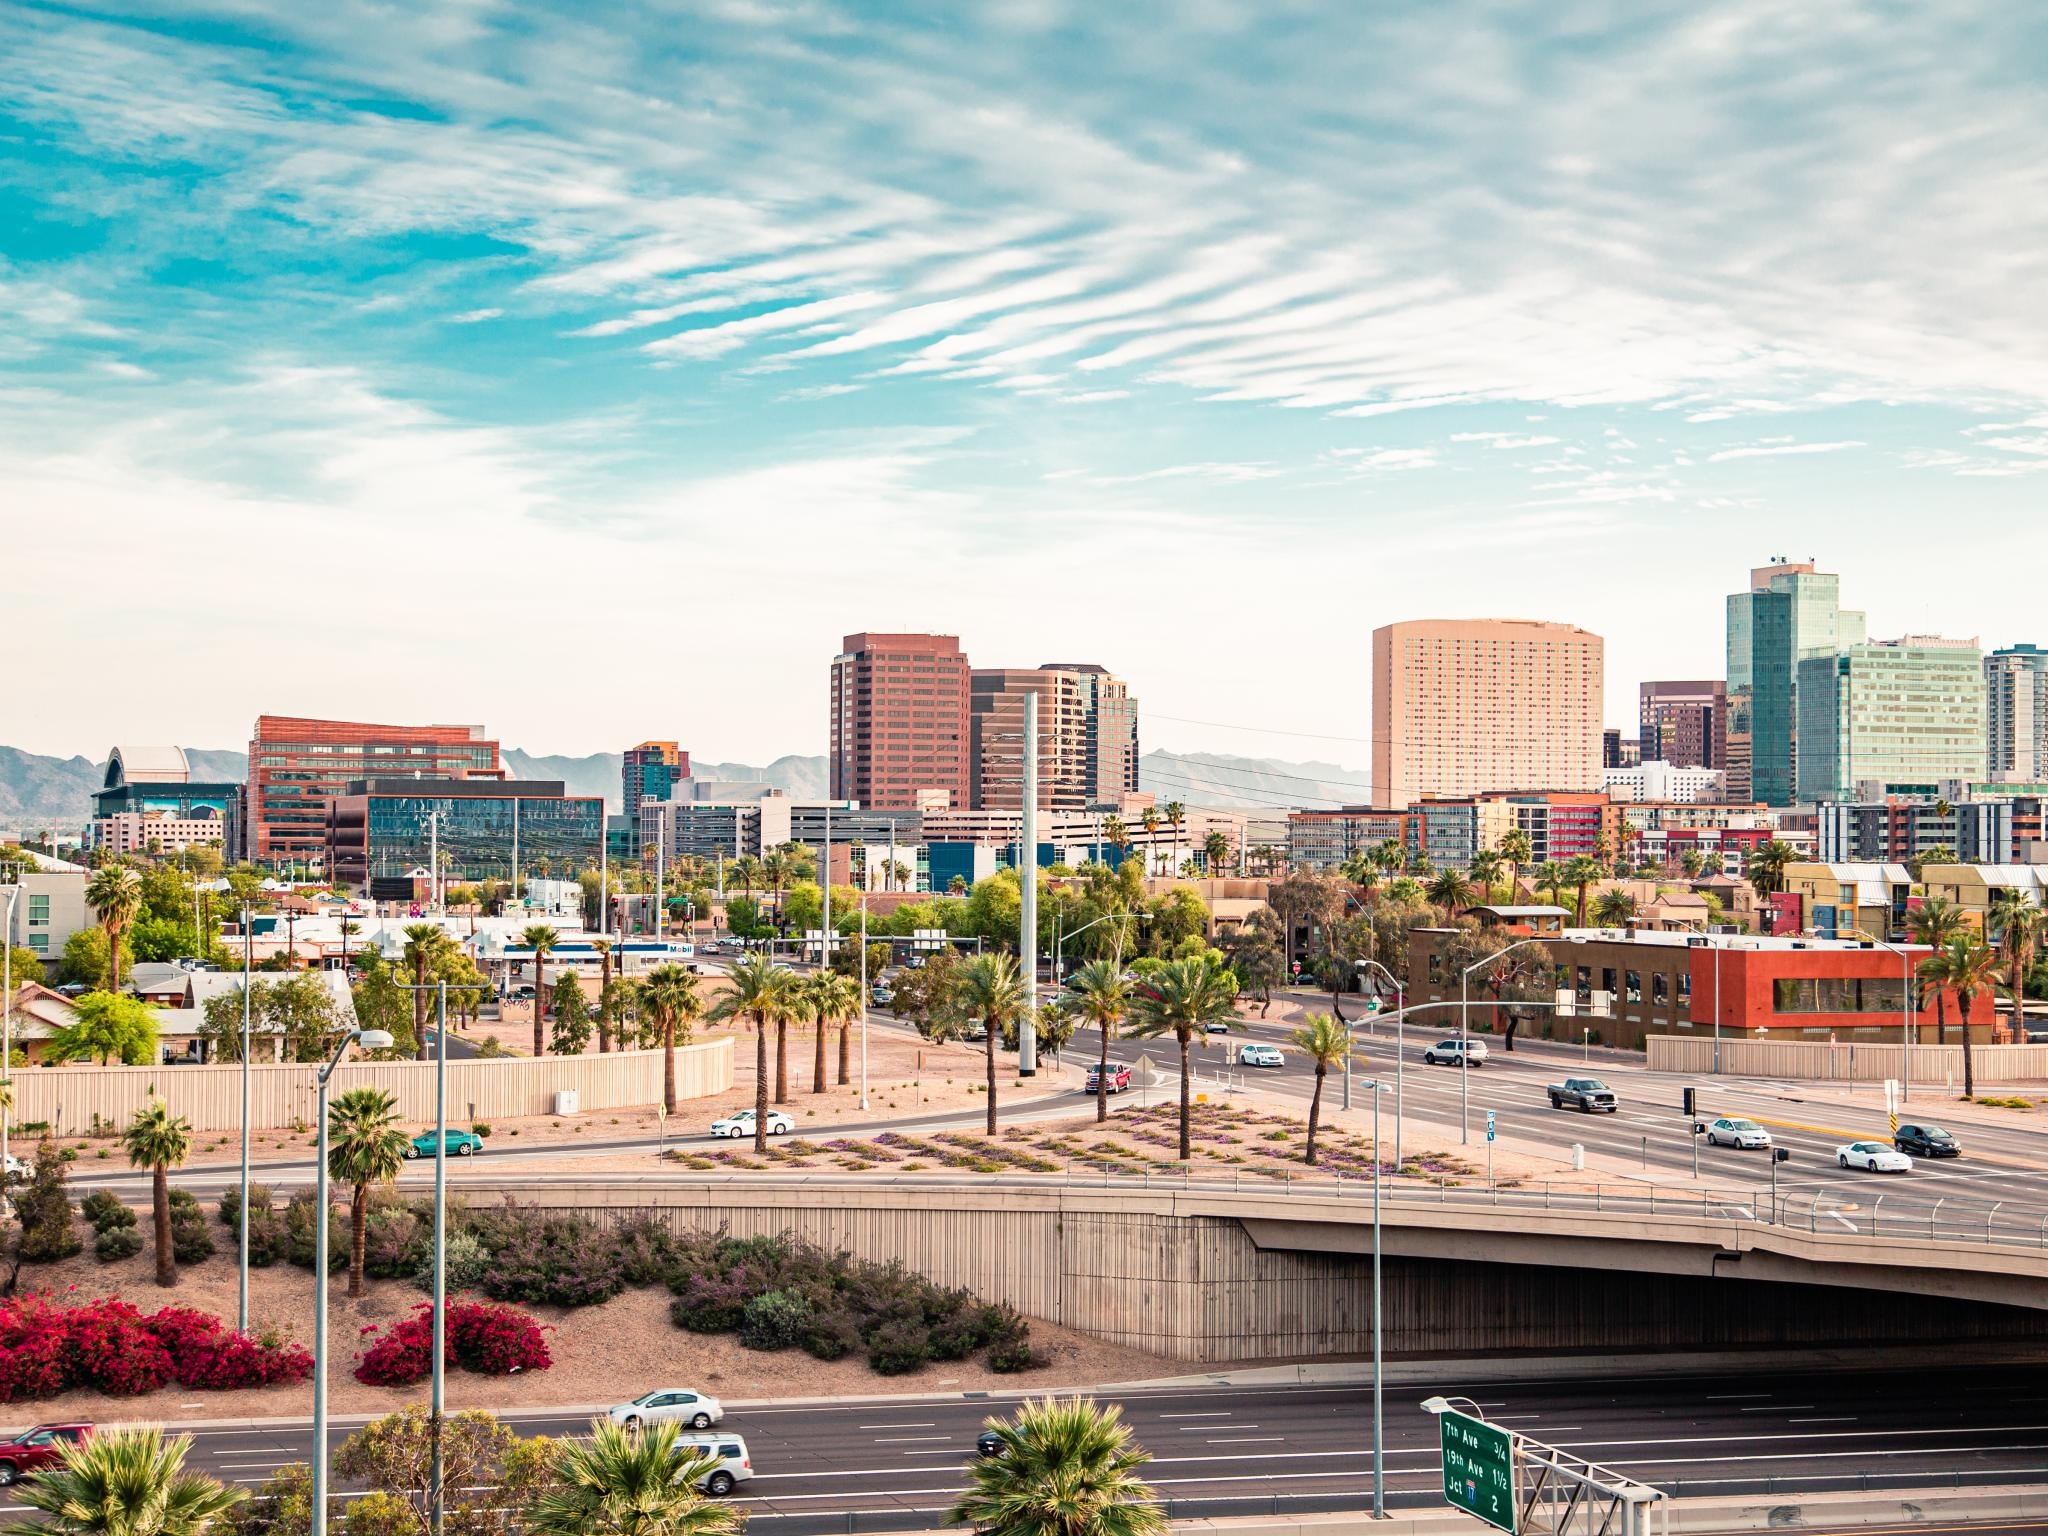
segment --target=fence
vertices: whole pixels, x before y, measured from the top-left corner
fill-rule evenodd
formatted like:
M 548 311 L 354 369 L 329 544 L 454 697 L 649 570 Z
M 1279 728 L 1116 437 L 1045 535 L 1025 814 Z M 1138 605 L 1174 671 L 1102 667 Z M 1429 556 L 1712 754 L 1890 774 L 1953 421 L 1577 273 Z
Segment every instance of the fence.
M 1960 1045 L 1912 1045 L 1909 1065 L 1901 1045 L 1795 1040 L 1758 1040 L 1724 1037 L 1718 1046 L 1721 1075 L 1815 1081 L 1875 1082 L 1909 1076 L 1912 1082 L 1959 1087 L 1964 1077 Z M 2048 1045 L 1984 1045 L 1972 1047 L 1973 1078 L 1977 1086 L 2048 1081 Z M 1716 1044 L 1711 1037 L 1652 1035 L 1646 1041 L 1649 1070 L 1703 1075 L 1714 1071 Z
M 60 1134 L 78 1133 L 98 1122 L 124 1124 L 155 1093 L 201 1132 L 228 1131 L 241 1126 L 241 1066 L 98 1067 L 70 1065 L 14 1072 L 15 1123 L 47 1122 Z M 663 1052 L 652 1050 L 538 1058 L 451 1059 L 447 1065 L 449 1117 L 497 1119 L 548 1114 L 558 1091 L 574 1091 L 582 1112 L 649 1106 L 662 1100 Z M 301 1064 L 257 1064 L 250 1067 L 252 1129 L 278 1129 L 314 1122 L 318 1068 Z M 395 1095 L 401 1119 L 414 1122 L 433 1118 L 435 1096 L 433 1062 L 348 1062 L 336 1070 L 331 1092 L 369 1085 Z M 722 1093 L 733 1084 L 732 1040 L 720 1038 L 676 1049 L 677 1097 L 695 1099 Z

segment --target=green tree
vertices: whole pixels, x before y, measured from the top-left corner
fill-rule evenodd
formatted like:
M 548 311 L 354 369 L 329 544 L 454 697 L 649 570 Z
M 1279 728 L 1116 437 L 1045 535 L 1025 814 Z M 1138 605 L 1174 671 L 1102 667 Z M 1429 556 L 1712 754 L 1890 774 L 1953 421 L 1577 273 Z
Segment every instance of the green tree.
M 948 1525 L 969 1525 L 991 1536 L 1165 1536 L 1170 1524 L 1154 1491 L 1136 1473 L 1151 1457 L 1134 1443 L 1117 1406 L 1099 1407 L 1092 1398 L 1023 1403 L 1012 1422 L 990 1417 L 985 1426 L 1001 1441 L 996 1454 L 974 1458 L 966 1468 L 969 1486 L 943 1517 Z
M 354 1008 L 358 1024 L 365 1029 L 383 1029 L 393 1035 L 396 1049 L 402 1052 L 409 1050 L 421 1036 L 413 1035 L 415 1012 L 405 992 L 400 989 L 398 975 L 389 961 L 378 950 L 370 949 L 358 953 L 358 979 L 352 990 Z M 238 995 L 233 1008 L 239 1013 L 240 1004 Z M 209 1020 L 212 1007 L 209 1002 Z M 237 1049 L 239 1040 L 237 1023 Z
M 117 1058 L 125 1065 L 148 1065 L 155 1059 L 158 1036 L 156 1012 L 132 996 L 107 991 L 90 993 L 75 1000 L 72 1019 L 53 1030 L 45 1058 L 58 1061 L 97 1059 L 102 1066 Z
M 351 1186 L 351 1243 L 348 1294 L 353 1297 L 362 1295 L 366 1253 L 369 1200 L 372 1187 L 394 1183 L 402 1168 L 409 1143 L 397 1120 L 395 1096 L 379 1087 L 357 1087 L 342 1092 L 329 1105 L 329 1177 Z
M 1176 886 L 1147 902 L 1144 907 L 1152 919 L 1143 930 L 1149 952 L 1162 955 L 1175 953 L 1190 940 L 1206 940 L 1210 912 L 1196 890 L 1186 886 Z
M 42 984 L 45 980 L 45 971 L 41 957 L 35 950 L 17 946 L 12 948 L 9 966 L 14 984 L 17 988 L 29 984 Z M 0 936 L 0 942 L 4 942 L 4 936 Z
M 1707 867 L 1707 859 L 1705 854 L 1699 847 L 1686 847 L 1680 858 L 1680 869 L 1689 880 L 1699 880 Z
M 523 1437 L 486 1411 L 474 1410 L 443 1415 L 440 1440 L 445 1529 L 449 1536 L 513 1536 L 524 1529 L 526 1515 L 548 1483 L 556 1446 L 547 1436 Z M 380 1536 L 430 1536 L 434 1487 L 432 1418 L 424 1405 L 414 1405 L 374 1421 L 349 1438 L 334 1455 L 335 1475 L 370 1491 L 356 1506 L 371 1505 L 364 1523 Z M 356 1532 L 357 1520 L 352 1510 L 349 1530 Z
M 591 1015 L 577 973 L 566 970 L 558 979 L 553 990 L 554 1019 L 552 1033 L 552 1049 L 556 1055 L 580 1055 L 587 1049 L 592 1033 Z
M 1503 832 L 1498 842 L 1497 851 L 1505 870 L 1509 903 L 1517 900 L 1517 877 L 1533 858 L 1533 846 L 1528 833 L 1519 826 Z
M 21 1231 L 16 1253 L 18 1260 L 37 1263 L 58 1261 L 78 1253 L 82 1245 L 75 1228 L 72 1203 L 67 1191 L 64 1156 L 47 1131 L 40 1139 L 26 1185 L 14 1194 L 15 1215 Z
M 59 964 L 60 980 L 96 990 L 112 990 L 109 980 L 114 965 L 105 931 L 96 926 L 75 930 L 66 941 Z M 124 936 L 119 957 L 124 970 L 132 966 L 132 951 Z
M 1594 920 L 1603 928 L 1621 928 L 1637 916 L 1637 904 L 1635 898 L 1623 889 L 1617 887 L 1604 890 L 1596 900 L 1593 907 Z
M 1749 856 L 1747 872 L 1751 886 L 1758 895 L 1766 897 L 1783 891 L 1787 866 L 1798 860 L 1798 852 L 1791 845 L 1777 839 L 1772 839 L 1755 848 Z
M 811 977 L 811 1001 L 818 1029 L 814 1067 L 813 1093 L 820 1093 L 826 1090 L 827 1054 L 827 1032 L 834 1025 L 838 1030 L 838 1083 L 847 1084 L 850 1078 L 850 1042 L 851 1024 L 861 1011 L 862 999 L 858 978 L 828 969 Z
M 979 1020 L 985 1028 L 986 1102 L 986 1127 L 988 1136 L 997 1134 L 997 1045 L 1005 1027 L 1017 1019 L 1026 1006 L 1027 994 L 1015 961 L 1007 954 L 992 951 L 975 957 L 960 967 L 955 983 L 954 1005 L 962 1016 Z
M 418 1059 L 427 1060 L 426 1039 L 426 1023 L 428 1003 L 427 985 L 430 971 L 440 965 L 453 946 L 445 931 L 435 923 L 422 922 L 408 925 L 404 930 L 403 960 L 412 973 L 413 1040 Z M 539 1031 L 539 1004 L 536 1000 L 536 1039 Z
M 184 1469 L 192 1441 L 186 1434 L 166 1440 L 158 1427 L 148 1425 L 104 1428 L 84 1442 L 62 1445 L 60 1462 L 39 1471 L 36 1477 L 14 1490 L 15 1496 L 32 1514 L 9 1525 L 14 1536 L 205 1536 L 221 1525 L 245 1495 L 212 1478 Z
M 1958 856 L 1955 849 L 1947 845 L 1936 845 L 1913 855 L 1905 861 L 1912 879 L 1916 882 L 1923 881 L 1926 868 L 1952 865 L 1958 862 Z
M 1603 867 L 1599 859 L 1586 855 L 1577 855 L 1565 861 L 1563 872 L 1563 882 L 1576 889 L 1574 926 L 1582 928 L 1587 926 L 1589 915 L 1589 888 L 1603 877 Z
M 1261 1018 L 1265 1017 L 1270 1007 L 1272 989 L 1286 981 L 1285 963 L 1268 914 L 1255 910 L 1253 919 L 1219 936 L 1219 942 L 1243 989 L 1260 994 Z
M 1236 1021 L 1237 980 L 1218 957 L 1204 956 L 1164 962 L 1143 976 L 1134 997 L 1132 1034 L 1142 1036 L 1174 1035 L 1180 1050 L 1179 1158 L 1183 1161 L 1191 1160 L 1191 1044 L 1212 1023 L 1228 1026 Z
M 695 1483 L 715 1465 L 716 1458 L 678 1445 L 679 1425 L 669 1421 L 629 1432 L 603 1416 L 592 1420 L 590 1438 L 557 1442 L 550 1461 L 544 1490 L 523 1523 L 530 1536 L 735 1536 L 745 1525 L 745 1515 L 730 1503 L 700 1494 Z
M 1232 851 L 1231 843 L 1227 835 L 1219 830 L 1209 832 L 1203 841 L 1203 852 L 1206 868 L 1212 877 L 1228 874 Z
M 1914 942 L 1939 950 L 1966 929 L 1966 919 L 1962 910 L 1953 903 L 1941 897 L 1927 897 L 1907 910 L 1908 929 Z
M 1481 849 L 1473 855 L 1468 872 L 1475 889 L 1474 893 L 1481 902 L 1490 902 L 1493 898 L 1493 887 L 1498 882 L 1505 862 L 1502 855 L 1495 850 Z
M 2022 1016 L 2028 977 L 2032 970 L 2044 936 L 2048 936 L 2048 912 L 2036 906 L 2021 892 L 2001 888 L 1993 894 L 1990 916 L 1996 936 L 1996 943 L 2006 968 L 2003 989 L 2014 1004 L 2017 1018 Z
M 138 915 L 142 902 L 141 881 L 133 870 L 121 864 L 106 864 L 97 869 L 85 884 L 85 902 L 94 912 L 107 938 L 109 954 L 114 958 L 107 989 L 118 992 L 121 978 L 121 942 L 123 935 Z
M 674 1115 L 677 1107 L 675 1052 L 677 1043 L 688 1043 L 692 1023 L 702 1014 L 702 1004 L 697 992 L 697 977 L 683 966 L 671 963 L 657 967 L 647 975 L 640 990 L 639 999 L 658 1031 L 663 1052 L 663 1087 L 665 1112 Z
M 1331 1015 L 1316 1013 L 1307 1016 L 1300 1027 L 1291 1032 L 1292 1042 L 1312 1064 L 1315 1080 L 1308 1117 L 1304 1162 L 1312 1167 L 1316 1162 L 1316 1140 L 1320 1118 L 1320 1104 L 1326 1076 L 1333 1066 L 1342 1067 L 1347 1064 L 1350 1046 L 1350 1034 L 1346 1025 Z
M 1998 985 L 1999 955 L 1973 933 L 1964 931 L 1949 939 L 1945 946 L 1920 967 L 1921 974 L 1956 994 L 1960 1019 L 1964 1075 L 1963 1094 L 1966 1099 L 1974 1097 L 1974 1071 L 1969 1019 L 1976 996 L 1992 992 Z
M 557 945 L 558 933 L 550 924 L 534 924 L 524 929 L 519 938 L 520 945 L 532 949 L 535 975 L 535 995 L 533 1003 L 533 1054 L 536 1059 L 545 1055 L 543 1015 L 547 998 L 545 979 L 545 956 Z
M 767 1030 L 771 1022 L 784 1029 L 797 1006 L 796 973 L 767 956 L 749 954 L 728 970 L 729 989 L 711 1011 L 711 1019 L 752 1018 L 757 1032 L 756 1065 L 756 1151 L 764 1154 L 767 1150 L 768 1090 Z
M 1107 1108 L 1110 1043 L 1131 1010 L 1132 985 L 1124 979 L 1121 965 L 1113 959 L 1097 959 L 1087 963 L 1066 980 L 1066 991 L 1079 1015 L 1099 1030 L 1100 1044 L 1096 1098 L 1096 1118 L 1099 1124 L 1107 1121 Z
M 149 1169 L 152 1177 L 152 1200 L 156 1258 L 156 1283 L 167 1288 L 177 1283 L 168 1175 L 170 1168 L 182 1166 L 189 1154 L 191 1127 L 185 1117 L 172 1117 L 163 1099 L 152 1096 L 145 1106 L 138 1110 L 123 1134 L 123 1141 L 132 1167 Z

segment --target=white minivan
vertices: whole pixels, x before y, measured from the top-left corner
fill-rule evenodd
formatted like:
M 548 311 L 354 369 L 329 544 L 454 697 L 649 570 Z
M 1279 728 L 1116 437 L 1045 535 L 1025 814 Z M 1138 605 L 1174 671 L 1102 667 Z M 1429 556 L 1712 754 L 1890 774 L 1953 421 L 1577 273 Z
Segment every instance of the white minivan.
M 1435 1043 L 1424 1051 L 1422 1059 L 1426 1065 L 1442 1064 L 1477 1067 L 1485 1064 L 1489 1057 L 1489 1050 L 1484 1040 L 1448 1038 Z

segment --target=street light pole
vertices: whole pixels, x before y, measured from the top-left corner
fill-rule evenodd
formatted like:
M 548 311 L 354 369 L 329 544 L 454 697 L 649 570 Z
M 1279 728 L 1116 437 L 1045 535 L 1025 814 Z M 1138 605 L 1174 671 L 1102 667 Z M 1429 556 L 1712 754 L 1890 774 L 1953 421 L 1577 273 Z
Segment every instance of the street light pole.
M 12 1050 L 11 1028 L 14 1005 L 11 968 L 15 905 L 21 889 L 17 875 L 8 886 L 7 912 L 4 930 L 0 930 L 0 1081 L 5 1081 L 11 1099 Z M 10 1137 L 12 1104 L 0 1105 L 0 1188 L 7 1183 L 6 1171 L 11 1162 Z M 246 1330 L 246 1319 L 241 1326 Z
M 356 1027 L 343 1037 L 329 1062 L 318 1073 L 317 1113 L 318 1117 L 315 1218 L 315 1275 L 314 1450 L 311 1497 L 311 1536 L 327 1536 L 326 1492 L 328 1479 L 327 1369 L 329 1213 L 329 1141 L 328 1102 L 330 1078 L 350 1046 L 360 1040 L 365 1050 L 389 1048 L 396 1042 L 388 1031 Z M 242 1227 L 247 1230 L 246 1207 Z
M 432 1362 L 431 1411 L 432 1443 L 431 1491 L 431 1536 L 442 1536 L 445 1511 L 443 1445 L 446 1327 L 445 1219 L 446 1205 L 446 1002 L 447 982 L 437 981 L 435 1101 L 436 1105 L 435 1185 L 433 1229 Z
M 1398 981 L 1385 966 L 1373 959 L 1359 959 L 1354 964 L 1354 972 L 1370 969 L 1376 971 L 1386 979 L 1395 992 L 1397 1013 L 1400 1005 L 1401 987 Z M 1352 1106 L 1349 1061 L 1349 1044 L 1352 1032 L 1352 1021 L 1346 1022 L 1347 1045 L 1347 1066 L 1343 1091 L 1342 1108 L 1348 1111 Z M 1376 1016 L 1368 1015 L 1369 1021 Z M 1397 1074 L 1399 1070 L 1399 1063 L 1397 1059 Z
M 238 1245 L 238 1329 L 246 1333 L 249 1323 L 249 1220 L 251 1137 L 252 982 L 250 913 L 245 902 L 240 923 L 245 955 L 241 1049 L 241 1064 L 240 1209 Z

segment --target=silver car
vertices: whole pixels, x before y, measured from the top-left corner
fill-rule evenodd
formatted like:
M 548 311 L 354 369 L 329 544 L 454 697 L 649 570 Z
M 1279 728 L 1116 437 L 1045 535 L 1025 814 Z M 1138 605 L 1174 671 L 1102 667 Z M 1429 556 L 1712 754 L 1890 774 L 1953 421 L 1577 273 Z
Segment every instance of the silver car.
M 1705 1131 L 1705 1137 L 1709 1145 L 1723 1145 L 1743 1150 L 1769 1149 L 1773 1144 L 1770 1133 L 1753 1120 L 1737 1117 L 1721 1117 L 1710 1122 Z
M 744 1439 L 736 1435 L 686 1434 L 677 1437 L 676 1450 L 678 1458 L 686 1461 L 708 1459 L 713 1463 L 695 1479 L 695 1485 L 700 1491 L 720 1497 L 731 1493 L 738 1483 L 752 1479 L 750 1455 Z
M 722 1421 L 723 1411 L 719 1400 L 691 1389 L 663 1388 L 644 1393 L 638 1398 L 609 1410 L 610 1420 L 630 1430 L 649 1424 L 672 1421 L 684 1424 L 695 1430 L 707 1430 Z

